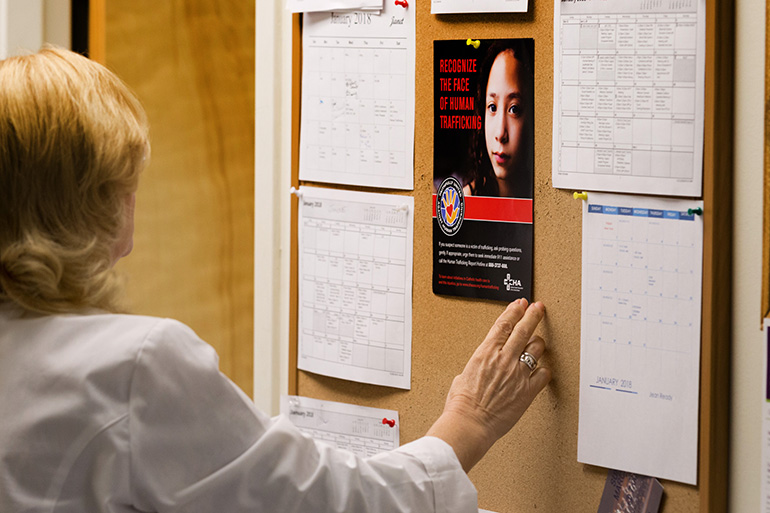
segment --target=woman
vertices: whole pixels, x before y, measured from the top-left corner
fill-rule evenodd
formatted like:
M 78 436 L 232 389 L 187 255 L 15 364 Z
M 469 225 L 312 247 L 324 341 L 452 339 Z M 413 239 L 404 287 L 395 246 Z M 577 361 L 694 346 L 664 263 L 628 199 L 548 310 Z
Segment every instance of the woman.
M 483 130 L 478 131 L 471 148 L 473 168 L 466 180 L 464 191 L 466 195 L 532 198 L 534 90 L 533 41 L 529 39 L 509 39 L 497 41 L 491 45 L 481 66 L 475 105 L 483 125 Z
M 285 417 L 268 418 L 218 370 L 216 353 L 188 328 L 174 320 L 118 314 L 118 291 L 112 266 L 132 248 L 134 194 L 149 153 L 146 117 L 134 95 L 110 71 L 74 53 L 49 47 L 34 55 L 0 61 L 0 391 L 0 501 L 4 511 L 89 512 L 169 511 L 370 512 L 415 511 L 476 512 L 476 493 L 466 474 L 500 436 L 508 432 L 550 378 L 550 371 L 518 360 L 524 351 L 539 359 L 546 347 L 542 339 L 531 335 L 544 314 L 543 305 L 516 301 L 507 308 L 450 389 L 444 411 L 425 437 L 391 452 L 364 460 L 303 436 Z

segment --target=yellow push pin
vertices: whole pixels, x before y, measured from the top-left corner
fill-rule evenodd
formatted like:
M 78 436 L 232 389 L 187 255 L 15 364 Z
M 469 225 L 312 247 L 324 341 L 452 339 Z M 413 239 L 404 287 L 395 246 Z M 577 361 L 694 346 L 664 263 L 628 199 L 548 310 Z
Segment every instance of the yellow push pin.
M 576 199 L 580 199 L 586 201 L 587 201 L 588 197 L 586 192 L 577 192 L 577 191 L 573 193 L 573 198 Z
M 476 49 L 478 49 L 480 45 L 480 40 L 473 40 L 469 38 L 466 41 L 466 45 L 472 46 Z

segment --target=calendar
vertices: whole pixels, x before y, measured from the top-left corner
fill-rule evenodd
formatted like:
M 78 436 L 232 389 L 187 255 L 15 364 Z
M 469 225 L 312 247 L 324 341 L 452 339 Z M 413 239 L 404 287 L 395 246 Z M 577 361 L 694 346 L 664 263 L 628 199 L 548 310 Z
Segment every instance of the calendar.
M 529 0 L 431 0 L 431 14 L 477 13 L 498 13 L 509 12 L 526 13 L 528 8 Z
M 300 430 L 314 439 L 351 452 L 362 458 L 370 457 L 399 447 L 399 417 L 397 411 L 330 401 L 324 401 L 306 397 L 282 395 L 281 400 L 281 412 Z
M 376 12 L 380 11 L 384 0 L 286 0 L 285 4 L 285 8 L 291 12 L 296 13 L 326 11 L 337 11 L 364 10 Z
M 406 8 L 387 1 L 381 14 L 362 11 L 308 13 L 304 15 L 303 40 L 302 103 L 299 176 L 302 180 L 411 190 L 413 186 L 414 121 L 414 7 Z
M 409 389 L 411 369 L 411 323 L 413 220 L 414 199 L 409 196 L 402 196 L 302 187 L 299 211 L 299 334 L 298 369 L 361 382 Z
M 578 461 L 625 471 L 695 484 L 697 475 L 697 457 L 703 219 L 692 210 L 701 207 L 703 202 L 590 193 L 583 209 L 583 265 L 581 321 L 580 411 L 579 422 Z
M 556 0 L 555 42 L 553 181 L 554 187 L 700 197 L 702 184 L 705 56 L 705 0 L 585 0 L 578 2 Z

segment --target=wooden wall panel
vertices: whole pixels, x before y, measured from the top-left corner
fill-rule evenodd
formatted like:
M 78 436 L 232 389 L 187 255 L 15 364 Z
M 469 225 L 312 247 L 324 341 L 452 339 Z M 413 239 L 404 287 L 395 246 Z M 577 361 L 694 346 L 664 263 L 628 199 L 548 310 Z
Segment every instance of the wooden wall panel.
M 137 193 L 135 246 L 132 255 L 118 264 L 126 276 L 131 312 L 176 318 L 190 325 L 202 338 L 213 345 L 221 357 L 220 367 L 247 393 L 252 395 L 253 369 L 254 143 L 254 96 L 255 0 L 175 0 L 171 1 L 117 0 L 105 4 L 106 64 L 117 73 L 137 92 L 147 111 L 151 126 L 152 156 Z

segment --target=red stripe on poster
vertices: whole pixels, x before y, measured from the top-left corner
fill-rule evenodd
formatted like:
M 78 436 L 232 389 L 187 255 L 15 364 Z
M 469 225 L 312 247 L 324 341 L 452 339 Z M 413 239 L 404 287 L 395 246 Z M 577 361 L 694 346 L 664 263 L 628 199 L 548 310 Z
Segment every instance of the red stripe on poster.
M 510 198 L 465 196 L 465 208 L 464 219 L 469 220 L 521 223 L 527 223 L 531 224 L 533 221 L 533 199 Z M 436 194 L 432 194 L 432 216 L 436 218 Z

